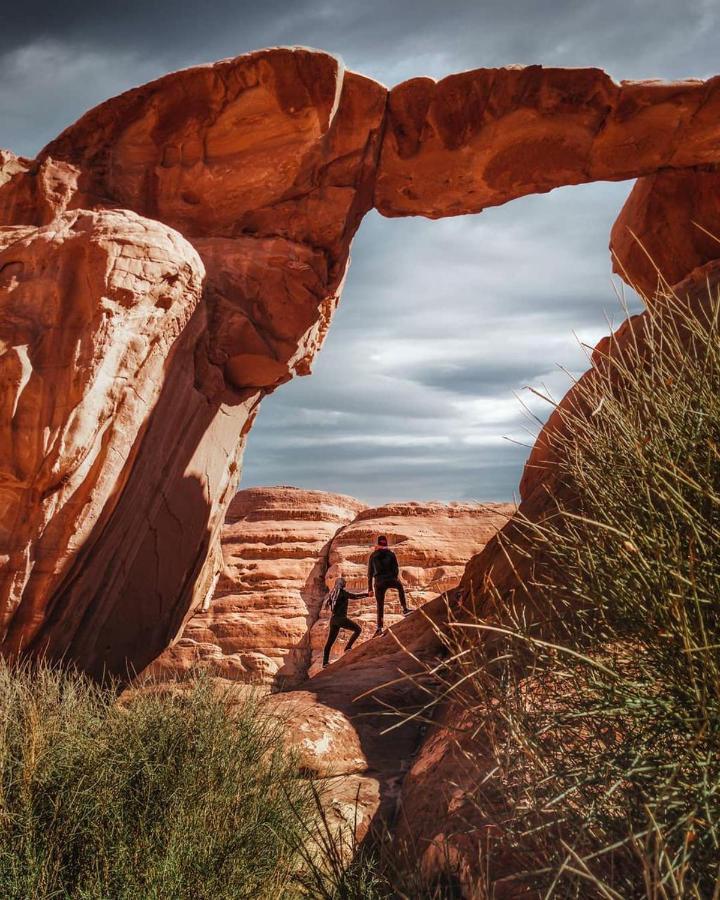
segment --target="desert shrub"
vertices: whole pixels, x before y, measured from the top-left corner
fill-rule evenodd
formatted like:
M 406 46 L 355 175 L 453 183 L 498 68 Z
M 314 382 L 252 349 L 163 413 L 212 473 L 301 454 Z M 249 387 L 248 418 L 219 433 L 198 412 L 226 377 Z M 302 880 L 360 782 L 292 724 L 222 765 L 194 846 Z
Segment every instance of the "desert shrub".
M 656 298 L 642 337 L 608 353 L 596 377 L 582 381 L 575 404 L 561 412 L 562 426 L 552 440 L 558 457 L 554 508 L 542 522 L 519 521 L 505 552 L 523 575 L 517 590 L 488 597 L 491 586 L 477 586 L 481 613 L 456 624 L 449 642 L 454 652 L 442 685 L 473 723 L 459 738 L 469 764 L 477 764 L 478 786 L 471 798 L 475 822 L 494 823 L 505 859 L 513 859 L 509 879 L 547 897 L 666 898 L 720 898 L 720 303 L 715 292 L 703 302 L 688 303 L 668 294 Z M 467 635 L 484 636 L 469 653 Z
M 0 897 L 9 898 L 271 898 L 293 896 L 292 885 L 299 863 L 297 849 L 303 836 L 298 815 L 310 814 L 312 803 L 307 781 L 301 780 L 278 735 L 278 726 L 265 719 L 251 699 L 234 708 L 230 717 L 227 702 L 206 680 L 196 680 L 183 691 L 142 692 L 125 704 L 117 704 L 114 694 L 77 675 L 43 666 L 13 668 L 0 663 Z

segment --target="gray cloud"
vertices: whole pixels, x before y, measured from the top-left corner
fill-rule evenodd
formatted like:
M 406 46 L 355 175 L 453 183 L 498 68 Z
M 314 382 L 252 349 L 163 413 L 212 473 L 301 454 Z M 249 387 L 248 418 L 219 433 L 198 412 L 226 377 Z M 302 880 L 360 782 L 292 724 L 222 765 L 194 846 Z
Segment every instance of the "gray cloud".
M 618 322 L 621 313 L 613 293 L 607 244 L 610 227 L 628 192 L 630 184 L 594 184 L 528 197 L 477 216 L 431 222 L 421 219 L 386 220 L 371 212 L 356 238 L 345 295 L 312 377 L 293 381 L 264 402 L 246 452 L 245 484 L 285 483 L 347 492 L 375 503 L 396 499 L 505 499 L 515 492 L 526 450 L 502 438 L 531 441 L 532 428 L 520 400 L 541 420 L 550 408 L 522 386 L 545 386 L 558 399 L 571 381 L 558 367 L 577 375 L 587 367 L 580 341 L 593 345 L 608 329 L 606 314 Z M 114 94 L 173 69 L 277 44 L 304 44 L 339 53 L 350 67 L 390 84 L 418 74 L 441 75 L 468 68 L 516 63 L 603 67 L 617 78 L 706 76 L 714 73 L 718 16 L 716 0 L 608 0 L 604 3 L 570 0 L 537 3 L 532 0 L 366 0 L 362 3 L 321 0 L 246 2 L 127 1 L 121 8 L 79 0 L 59 4 L 43 1 L 5 11 L 0 32 L 0 144 L 30 156 L 88 108 Z

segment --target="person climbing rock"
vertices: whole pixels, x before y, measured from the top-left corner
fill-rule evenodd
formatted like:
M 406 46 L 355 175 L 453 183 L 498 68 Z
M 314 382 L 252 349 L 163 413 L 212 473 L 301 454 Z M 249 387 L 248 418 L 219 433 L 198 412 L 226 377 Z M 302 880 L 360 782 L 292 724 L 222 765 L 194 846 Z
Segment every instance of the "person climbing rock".
M 349 599 L 359 599 L 370 595 L 367 593 L 352 593 L 346 589 L 346 580 L 341 576 L 336 580 L 333 588 L 326 601 L 326 606 L 331 609 L 331 617 L 329 625 L 329 631 L 323 654 L 323 668 L 328 666 L 331 649 L 341 629 L 347 629 L 353 632 L 345 648 L 345 652 L 349 651 L 361 633 L 361 627 L 347 616 Z
M 388 542 L 385 534 L 377 537 L 376 546 L 368 561 L 368 594 L 374 591 L 377 607 L 377 626 L 375 636 L 383 633 L 385 593 L 390 589 L 396 590 L 398 594 L 404 616 L 409 614 L 410 610 L 407 604 L 403 585 L 399 579 L 399 567 L 395 553 L 388 548 Z

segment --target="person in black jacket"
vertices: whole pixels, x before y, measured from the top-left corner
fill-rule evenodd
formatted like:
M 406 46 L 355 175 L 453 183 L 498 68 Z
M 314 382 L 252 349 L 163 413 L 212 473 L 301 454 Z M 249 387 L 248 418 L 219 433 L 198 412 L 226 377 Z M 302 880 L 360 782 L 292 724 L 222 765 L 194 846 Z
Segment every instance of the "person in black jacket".
M 410 611 L 407 605 L 404 588 L 399 579 L 399 568 L 396 556 L 388 547 L 388 541 L 386 535 L 380 535 L 377 539 L 377 545 L 370 557 L 368 564 L 368 594 L 372 593 L 374 588 L 377 607 L 377 628 L 375 634 L 379 635 L 383 632 L 385 594 L 390 588 L 397 591 L 404 615 L 408 615 Z
M 346 590 L 346 580 L 342 577 L 338 577 L 332 590 L 328 596 L 326 604 L 332 611 L 329 627 L 329 631 L 323 654 L 323 668 L 328 666 L 331 649 L 341 629 L 347 629 L 353 632 L 345 648 L 345 652 L 349 651 L 361 633 L 361 627 L 347 616 L 349 599 L 359 599 L 370 595 L 363 593 L 353 593 Z

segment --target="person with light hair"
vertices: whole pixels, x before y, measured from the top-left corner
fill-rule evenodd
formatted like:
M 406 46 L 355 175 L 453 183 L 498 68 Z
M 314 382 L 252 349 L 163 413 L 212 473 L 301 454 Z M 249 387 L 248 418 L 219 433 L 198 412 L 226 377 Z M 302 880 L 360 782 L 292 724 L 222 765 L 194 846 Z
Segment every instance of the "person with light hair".
M 323 653 L 323 668 L 328 666 L 331 649 L 342 629 L 350 630 L 352 634 L 345 648 L 345 652 L 349 651 L 361 633 L 361 627 L 347 616 L 349 599 L 360 599 L 370 595 L 366 593 L 354 593 L 347 590 L 345 579 L 339 575 L 326 601 L 326 605 L 331 611 L 328 636 Z

